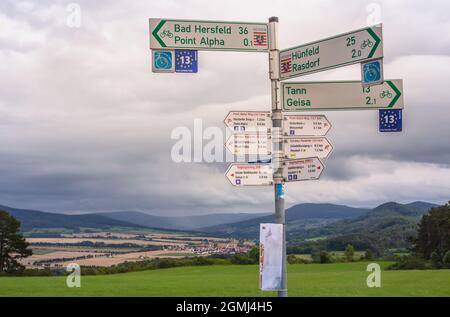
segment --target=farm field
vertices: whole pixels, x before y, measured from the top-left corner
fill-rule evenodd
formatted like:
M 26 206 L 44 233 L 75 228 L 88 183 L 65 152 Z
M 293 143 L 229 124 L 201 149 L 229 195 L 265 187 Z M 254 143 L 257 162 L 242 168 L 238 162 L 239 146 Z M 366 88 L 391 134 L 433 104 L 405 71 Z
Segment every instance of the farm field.
M 145 260 L 164 257 L 173 258 L 196 256 L 206 256 L 217 253 L 230 254 L 238 252 L 247 252 L 254 243 L 248 242 L 241 242 L 231 239 L 226 239 L 214 237 L 200 236 L 178 233 L 142 233 L 118 232 L 83 232 L 79 233 L 61 234 L 54 237 L 26 237 L 27 241 L 33 250 L 33 255 L 21 260 L 22 264 L 29 268 L 64 268 L 70 263 L 75 262 L 81 266 L 106 267 L 126 262 Z
M 258 265 L 216 265 L 211 266 L 182 267 L 120 274 L 97 276 L 83 276 L 81 282 L 81 288 L 68 288 L 65 281 L 65 277 L 0 277 L 0 296 L 275 296 L 276 292 L 263 292 L 258 289 Z M 368 263 L 358 262 L 356 263 L 309 264 L 297 264 L 288 266 L 289 278 L 288 284 L 290 296 L 450 296 L 450 270 L 408 271 L 382 271 L 381 278 L 381 288 L 367 288 L 366 279 L 369 273 L 365 271 Z M 390 263 L 379 263 L 383 268 Z

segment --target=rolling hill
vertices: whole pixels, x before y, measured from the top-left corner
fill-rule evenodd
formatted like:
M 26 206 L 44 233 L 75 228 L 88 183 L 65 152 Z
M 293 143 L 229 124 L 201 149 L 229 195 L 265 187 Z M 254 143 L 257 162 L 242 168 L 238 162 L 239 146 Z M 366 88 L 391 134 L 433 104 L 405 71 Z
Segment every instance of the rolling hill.
M 405 204 L 405 206 L 415 208 L 415 209 L 420 211 L 423 214 L 427 212 L 433 207 L 439 206 L 436 204 L 420 201 L 416 201 L 408 204 Z
M 351 219 L 346 219 L 337 221 L 318 228 L 313 229 L 306 232 L 289 233 L 297 240 L 304 238 L 324 237 L 348 235 L 369 235 L 380 241 L 387 240 L 398 242 L 398 245 L 392 245 L 392 247 L 404 247 L 404 241 L 415 234 L 417 224 L 421 216 L 427 212 L 434 205 L 430 203 L 427 207 L 423 204 L 423 208 L 419 208 L 412 204 L 401 204 L 393 202 L 389 202 L 381 205 L 369 211 L 364 215 Z
M 287 231 L 300 231 L 321 226 L 338 220 L 357 217 L 367 213 L 370 209 L 347 207 L 349 206 L 330 204 L 318 204 L 306 203 L 292 206 L 286 210 Z M 259 234 L 259 224 L 274 222 L 274 214 L 229 224 L 206 227 L 198 229 L 200 231 L 220 235 L 228 235 L 246 238 L 257 238 Z
M 390 249 L 403 249 L 411 247 L 411 239 L 415 237 L 417 224 L 423 214 L 427 213 L 430 208 L 437 205 L 428 203 L 418 202 L 407 204 L 401 204 L 393 202 L 388 202 L 377 207 L 371 210 L 364 215 L 351 219 L 347 219 L 341 220 L 302 232 L 288 231 L 287 236 L 291 246 L 297 246 L 297 250 L 325 249 L 330 250 L 343 250 L 347 244 L 353 244 L 358 250 L 371 249 L 380 253 Z
M 421 208 L 418 208 L 414 203 L 408 204 L 401 204 L 394 202 L 388 202 L 377 207 L 369 211 L 365 214 L 359 217 L 337 221 L 322 227 L 316 230 L 311 230 L 307 234 L 307 236 L 325 236 L 349 234 L 372 233 L 381 233 L 384 231 L 393 229 L 403 231 L 411 229 L 415 231 L 415 227 L 421 216 L 429 210 L 434 204 L 425 205 Z

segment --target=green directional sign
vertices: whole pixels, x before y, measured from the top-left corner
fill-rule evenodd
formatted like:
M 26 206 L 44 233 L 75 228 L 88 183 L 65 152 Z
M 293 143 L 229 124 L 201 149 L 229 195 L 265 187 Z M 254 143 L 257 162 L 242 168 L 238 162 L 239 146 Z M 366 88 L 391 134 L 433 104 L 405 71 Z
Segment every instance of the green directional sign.
M 358 63 L 369 60 L 383 57 L 382 32 L 382 26 L 380 25 L 369 27 L 329 38 L 280 51 L 280 77 L 282 80 L 342 66 Z
M 372 109 L 403 109 L 404 105 L 403 96 L 403 86 L 401 78 L 392 80 L 386 80 L 381 84 L 368 87 L 362 87 L 361 81 L 310 82 L 288 82 L 282 83 L 282 105 L 283 111 L 314 111 L 319 110 Z
M 150 49 L 175 49 L 218 50 L 249 51 L 268 51 L 269 44 L 268 27 L 267 23 L 233 22 L 209 21 L 177 20 L 165 19 L 149 19 L 150 33 Z

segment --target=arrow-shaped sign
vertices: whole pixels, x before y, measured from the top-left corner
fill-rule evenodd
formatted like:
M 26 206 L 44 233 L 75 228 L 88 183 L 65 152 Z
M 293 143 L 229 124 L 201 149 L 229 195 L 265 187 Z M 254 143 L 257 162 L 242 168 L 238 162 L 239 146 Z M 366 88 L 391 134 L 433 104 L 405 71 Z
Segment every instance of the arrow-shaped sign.
M 326 158 L 332 153 L 333 147 L 326 137 L 303 137 L 301 138 L 289 138 L 285 139 L 285 154 L 286 158 L 293 159 L 298 159 L 310 157 L 318 157 L 322 159 Z
M 323 136 L 327 134 L 331 127 L 331 124 L 324 115 L 287 115 L 283 117 L 284 119 L 283 127 L 284 135 L 289 136 Z
M 382 24 L 366 28 L 343 34 L 291 48 L 280 51 L 280 76 L 282 80 L 307 74 L 366 61 L 383 57 L 382 32 Z
M 269 132 L 272 125 L 271 116 L 269 111 L 230 111 L 226 117 L 224 121 L 225 125 L 236 133 L 243 132 Z
M 233 186 L 239 186 L 266 185 L 273 184 L 273 168 L 271 164 L 243 164 L 235 163 L 230 165 L 225 175 Z
M 235 22 L 181 20 L 165 19 L 149 19 L 150 31 L 150 49 L 175 49 L 218 50 L 249 51 L 267 51 L 269 43 L 268 30 L 267 23 Z
M 305 111 L 328 110 L 361 109 L 361 110 L 372 109 L 401 109 L 404 107 L 403 94 L 402 95 L 403 87 L 401 78 L 394 80 L 386 80 L 383 84 L 367 87 L 363 87 L 360 81 L 311 82 L 296 82 L 282 83 L 282 105 L 283 111 Z
M 244 133 L 240 134 L 235 134 L 231 135 L 225 144 L 225 146 L 232 154 L 237 155 L 270 155 L 272 151 L 272 144 L 270 135 L 263 133 Z
M 323 164 L 318 157 L 312 157 L 308 158 L 293 160 L 284 161 L 285 167 L 283 170 L 283 176 L 286 182 L 302 181 L 307 180 L 315 180 L 319 179 L 322 172 L 324 168 Z

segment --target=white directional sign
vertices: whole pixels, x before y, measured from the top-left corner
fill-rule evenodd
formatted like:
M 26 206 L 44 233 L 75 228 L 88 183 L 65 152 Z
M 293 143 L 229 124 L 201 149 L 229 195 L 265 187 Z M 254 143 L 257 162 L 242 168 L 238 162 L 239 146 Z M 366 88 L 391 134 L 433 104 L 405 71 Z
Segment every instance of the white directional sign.
M 285 167 L 283 170 L 283 174 L 284 180 L 288 182 L 310 180 L 314 180 L 319 179 L 324 167 L 320 159 L 316 157 L 311 157 L 313 158 L 308 158 L 292 160 L 285 161 Z
M 226 117 L 224 121 L 225 125 L 229 128 L 235 132 L 248 132 L 252 131 L 263 132 L 269 132 L 272 125 L 271 116 L 269 111 L 230 111 Z
M 290 159 L 297 159 L 311 157 L 318 157 L 322 159 L 327 158 L 333 150 L 332 146 L 328 139 L 324 137 L 304 137 L 300 138 L 289 138 L 285 139 L 285 156 Z
M 313 82 L 298 82 L 282 83 L 282 107 L 283 111 L 312 111 L 319 110 L 372 109 L 403 109 L 404 105 L 403 96 L 403 87 L 401 78 L 394 80 L 387 80 L 382 84 L 363 88 L 360 81 Z
M 291 136 L 323 136 L 327 134 L 331 127 L 331 124 L 324 115 L 287 115 L 283 117 L 284 119 L 283 129 L 284 135 Z
M 311 73 L 361 62 L 368 60 L 375 59 L 383 57 L 382 30 L 382 26 L 378 25 L 362 29 L 306 44 L 280 51 L 280 76 L 282 80 Z
M 269 185 L 273 183 L 273 168 L 271 164 L 241 164 L 235 163 L 230 165 L 226 173 L 226 176 L 232 185 L 239 186 L 264 185 Z
M 225 145 L 228 150 L 235 155 L 270 155 L 272 151 L 272 142 L 269 134 L 263 133 L 244 133 L 242 134 L 234 134 L 230 136 Z
M 177 20 L 167 19 L 149 19 L 150 29 L 150 49 L 169 49 L 178 48 L 204 50 L 225 50 L 248 51 L 268 51 L 268 23 L 231 22 L 211 21 Z

